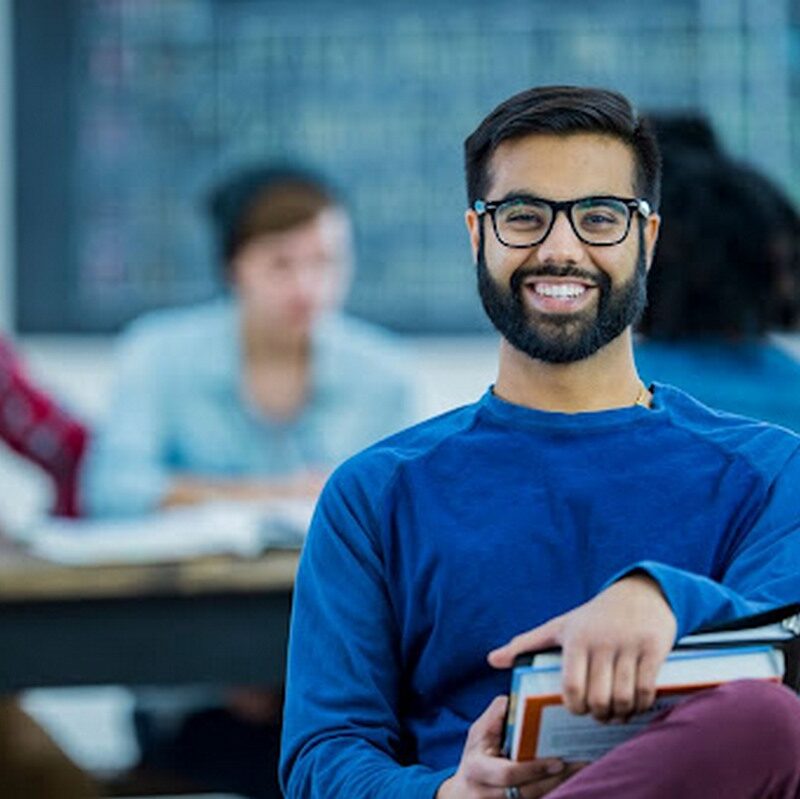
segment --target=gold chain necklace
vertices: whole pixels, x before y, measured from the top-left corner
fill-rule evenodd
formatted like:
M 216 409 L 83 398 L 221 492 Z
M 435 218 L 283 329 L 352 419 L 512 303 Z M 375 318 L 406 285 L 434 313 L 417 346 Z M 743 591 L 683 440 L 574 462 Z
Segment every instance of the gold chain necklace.
M 651 399 L 652 399 L 649 391 L 643 382 L 640 381 L 639 389 L 634 404 L 648 409 L 650 408 Z

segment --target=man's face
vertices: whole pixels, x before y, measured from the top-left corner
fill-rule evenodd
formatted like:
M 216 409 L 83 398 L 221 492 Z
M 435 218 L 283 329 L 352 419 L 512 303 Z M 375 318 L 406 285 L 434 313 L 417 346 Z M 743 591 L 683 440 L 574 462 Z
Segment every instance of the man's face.
M 658 227 L 658 217 L 653 215 L 644 222 L 642 237 L 638 215 L 634 215 L 627 238 L 613 246 L 591 246 L 580 241 L 563 213 L 559 213 L 547 238 L 536 246 L 523 249 L 508 248 L 497 240 L 488 214 L 482 220 L 472 211 L 467 211 L 467 223 L 478 270 L 479 292 L 488 315 L 499 332 L 517 349 L 538 360 L 553 363 L 569 363 L 587 358 L 629 328 L 644 308 L 646 273 L 651 259 Z M 485 199 L 495 201 L 523 193 L 557 201 L 605 195 L 634 198 L 634 158 L 630 149 L 615 137 L 593 134 L 559 136 L 538 134 L 500 144 L 490 161 L 490 188 Z
M 235 255 L 231 262 L 232 281 L 246 317 L 259 328 L 293 336 L 310 334 L 316 320 L 324 313 L 339 304 L 345 292 L 349 278 L 351 254 L 350 223 L 343 211 L 331 208 L 323 211 L 309 222 L 284 232 L 266 233 L 247 241 Z

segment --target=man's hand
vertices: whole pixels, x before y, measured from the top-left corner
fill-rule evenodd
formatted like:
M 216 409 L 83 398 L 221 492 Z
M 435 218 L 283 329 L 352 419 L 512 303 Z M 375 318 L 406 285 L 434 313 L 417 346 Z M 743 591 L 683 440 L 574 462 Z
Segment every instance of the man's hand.
M 496 668 L 510 668 L 516 655 L 525 651 L 561 645 L 563 652 L 563 694 L 565 705 L 576 714 L 590 713 L 599 720 L 624 719 L 651 706 L 655 698 L 656 677 L 674 642 L 677 628 L 676 619 L 657 583 L 646 574 L 636 573 L 614 583 L 587 603 L 536 628 L 513 638 L 509 643 L 491 652 L 488 657 L 489 663 Z
M 440 786 L 435 799 L 500 799 L 505 787 L 516 786 L 524 799 L 538 799 L 559 785 L 569 776 L 579 769 L 583 764 L 566 765 L 560 760 L 551 758 L 520 762 L 511 761 L 500 755 L 503 725 L 507 704 L 507 696 L 495 698 L 485 711 L 471 726 L 457 772 Z

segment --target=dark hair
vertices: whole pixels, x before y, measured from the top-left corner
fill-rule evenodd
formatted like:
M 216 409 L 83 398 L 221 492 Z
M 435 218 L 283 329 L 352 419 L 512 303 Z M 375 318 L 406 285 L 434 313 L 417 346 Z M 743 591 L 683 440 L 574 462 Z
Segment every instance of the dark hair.
M 265 233 L 286 231 L 310 221 L 324 209 L 341 205 L 341 200 L 331 185 L 320 176 L 310 170 L 289 165 L 270 166 L 254 165 L 239 170 L 216 186 L 208 197 L 206 206 L 215 231 L 220 255 L 226 265 L 249 240 Z
M 680 158 L 683 153 L 688 151 L 713 155 L 722 155 L 722 150 L 715 132 L 709 120 L 700 112 L 676 111 L 647 113 L 645 115 L 657 139 L 666 169 L 666 159 L 673 157 Z
M 676 154 L 664 146 L 665 168 L 662 191 L 662 228 L 648 280 L 648 304 L 638 329 L 652 339 L 670 339 L 706 337 L 754 338 L 771 329 L 789 328 L 796 322 L 798 309 L 798 263 L 800 259 L 800 225 L 796 211 L 786 196 L 770 181 L 755 170 L 714 152 L 683 149 Z
M 514 95 L 495 108 L 465 141 L 465 166 L 468 203 L 471 207 L 476 199 L 484 199 L 489 183 L 489 162 L 495 150 L 502 142 L 538 133 L 564 135 L 579 133 L 599 133 L 613 136 L 631 147 L 635 158 L 636 170 L 634 187 L 637 195 L 646 199 L 654 210 L 658 208 L 660 196 L 660 159 L 657 142 L 646 121 L 638 117 L 628 100 L 617 92 L 602 89 L 567 86 L 544 86 L 530 89 Z

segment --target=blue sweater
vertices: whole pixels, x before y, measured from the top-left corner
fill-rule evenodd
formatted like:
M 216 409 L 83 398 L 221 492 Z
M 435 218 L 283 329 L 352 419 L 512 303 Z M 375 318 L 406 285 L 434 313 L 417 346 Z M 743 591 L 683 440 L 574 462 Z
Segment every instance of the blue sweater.
M 489 668 L 485 654 L 514 636 L 580 604 L 632 569 L 646 569 L 660 584 L 678 620 L 678 633 L 800 600 L 800 438 L 779 428 L 712 411 L 674 388 L 657 385 L 652 410 L 639 407 L 575 415 L 536 411 L 507 403 L 488 392 L 477 404 L 459 409 L 391 437 L 348 461 L 330 479 L 317 509 L 298 573 L 291 636 L 281 774 L 288 799 L 431 799 L 440 783 L 456 770 L 468 727 L 496 694 L 507 693 L 509 674 Z

